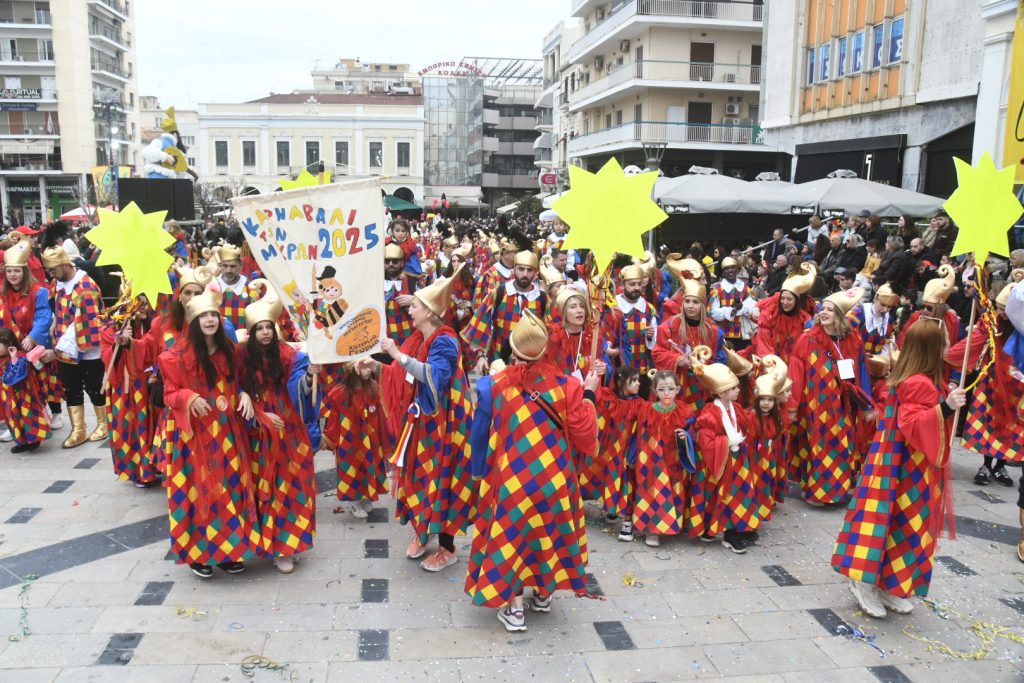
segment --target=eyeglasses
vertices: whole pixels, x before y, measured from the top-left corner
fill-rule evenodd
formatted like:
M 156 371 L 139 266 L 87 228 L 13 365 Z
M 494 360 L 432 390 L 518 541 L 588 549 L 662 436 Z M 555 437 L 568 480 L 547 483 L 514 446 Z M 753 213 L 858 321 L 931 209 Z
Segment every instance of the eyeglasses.
M 404 261 L 401 259 L 386 259 L 384 260 L 385 264 L 400 264 Z

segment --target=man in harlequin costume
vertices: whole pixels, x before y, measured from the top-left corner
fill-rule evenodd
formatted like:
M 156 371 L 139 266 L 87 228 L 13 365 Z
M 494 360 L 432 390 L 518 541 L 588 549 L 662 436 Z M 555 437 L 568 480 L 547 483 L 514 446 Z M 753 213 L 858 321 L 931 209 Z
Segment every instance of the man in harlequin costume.
M 387 335 L 400 346 L 414 331 L 408 307 L 412 302 L 412 296 L 416 290 L 416 280 L 405 271 L 406 256 L 402 249 L 396 244 L 386 244 L 384 249 L 385 271 L 384 294 L 387 325 Z
M 499 242 L 495 241 L 490 248 L 492 253 L 497 253 L 498 257 L 496 261 L 484 270 L 477 283 L 474 307 L 478 307 L 485 296 L 499 285 L 514 280 L 515 257 L 519 252 L 519 248 L 516 243 L 510 240 L 504 239 Z
M 104 371 L 100 345 L 100 314 L 103 308 L 102 297 L 99 287 L 87 274 L 74 266 L 64 249 L 58 246 L 45 249 L 42 256 L 43 264 L 53 279 L 55 350 L 47 350 L 41 359 L 47 363 L 55 357 L 59 361 L 58 370 L 72 422 L 71 433 L 62 444 L 64 448 L 76 447 L 87 440 L 95 442 L 106 440 L 108 433 L 104 395 L 101 388 Z M 84 399 L 86 392 L 90 397 L 97 419 L 97 426 L 90 436 L 86 434 Z
M 711 287 L 708 306 L 712 317 L 723 330 L 726 339 L 737 351 L 749 345 L 749 339 L 744 339 L 742 329 L 741 318 L 756 320 L 757 314 L 757 306 L 749 286 L 737 277 L 739 270 L 739 263 L 730 256 L 722 260 L 722 279 Z
M 500 358 L 507 358 L 510 352 L 509 341 L 512 330 L 526 309 L 541 319 L 545 318 L 548 302 L 547 296 L 535 281 L 539 266 L 538 257 L 531 251 L 521 251 L 514 256 L 514 279 L 495 286 L 485 294 L 482 301 L 467 325 L 461 333 L 462 338 L 473 348 L 477 355 L 477 373 L 483 375 L 490 362 Z
M 655 346 L 658 323 L 658 316 L 653 303 L 647 301 L 642 295 L 645 274 L 640 265 L 632 264 L 621 269 L 622 293 L 615 297 L 616 306 L 606 312 L 607 319 L 606 324 L 614 347 L 607 352 L 612 356 L 617 356 L 619 365 L 635 367 L 640 371 L 642 384 L 641 395 L 646 396 L 647 373 L 655 367 L 652 352 Z
M 587 542 L 584 509 L 574 465 L 574 457 L 594 456 L 597 450 L 596 391 L 601 379 L 593 368 L 583 381 L 567 375 L 544 358 L 549 333 L 541 320 L 527 309 L 511 331 L 509 342 L 516 363 L 478 381 L 478 399 L 470 433 L 473 477 L 478 488 L 477 516 L 465 589 L 475 605 L 498 609 L 497 618 L 509 632 L 526 630 L 523 589 L 532 588 L 531 609 L 536 612 L 550 612 L 555 590 L 570 590 L 578 594 L 586 591 Z
M 241 261 L 242 249 L 231 244 L 222 244 L 213 248 L 218 265 L 217 286 L 223 294 L 221 305 L 221 314 L 223 319 L 230 322 L 235 329 L 244 329 L 244 309 L 251 302 L 247 287 L 247 279 L 241 272 Z

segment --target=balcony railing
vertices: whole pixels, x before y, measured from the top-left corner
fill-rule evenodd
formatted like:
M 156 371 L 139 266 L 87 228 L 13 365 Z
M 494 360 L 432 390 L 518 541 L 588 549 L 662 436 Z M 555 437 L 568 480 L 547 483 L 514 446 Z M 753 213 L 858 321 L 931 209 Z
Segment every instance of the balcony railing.
M 53 62 L 53 56 L 51 53 L 34 51 L 22 51 L 15 55 L 7 54 L 0 54 L 0 62 L 15 64 L 24 63 Z
M 116 63 L 104 61 L 104 60 L 93 59 L 91 62 L 91 66 L 92 70 L 101 71 L 125 78 L 131 78 L 131 70 L 123 68 L 122 66 Z
M 627 0 L 620 5 L 605 19 L 573 44 L 570 53 L 570 58 L 573 62 L 583 53 L 589 50 L 612 35 L 627 22 L 635 17 L 660 17 L 703 20 L 718 20 L 738 22 L 762 22 L 763 4 L 748 2 L 719 2 L 711 0 Z
M 673 61 L 643 60 L 638 62 L 628 63 L 613 70 L 605 77 L 595 81 L 569 95 L 569 103 L 575 104 L 607 91 L 612 88 L 635 79 L 671 83 L 682 82 L 705 83 L 715 83 L 727 85 L 760 85 L 761 69 L 760 65 Z
M 130 39 L 123 33 L 112 27 L 94 24 L 90 26 L 89 32 L 91 36 L 103 37 L 119 45 L 126 46 L 130 46 Z
M 126 3 L 122 2 L 119 0 L 98 0 L 99 3 L 105 5 L 122 15 L 128 16 L 128 11 Z
M 568 154 L 575 155 L 584 154 L 591 150 L 609 145 L 651 143 L 670 144 L 751 144 L 758 145 L 763 144 L 760 138 L 760 128 L 755 125 L 732 125 L 697 123 L 683 123 L 642 121 L 628 123 L 615 127 L 579 136 L 568 141 Z

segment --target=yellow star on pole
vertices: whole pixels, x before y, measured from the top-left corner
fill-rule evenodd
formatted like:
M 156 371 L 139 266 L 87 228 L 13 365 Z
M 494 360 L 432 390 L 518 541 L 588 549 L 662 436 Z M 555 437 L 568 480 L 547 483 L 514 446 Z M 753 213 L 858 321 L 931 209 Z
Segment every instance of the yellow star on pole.
M 599 271 L 603 271 L 617 253 L 643 258 L 645 247 L 641 236 L 664 221 L 668 217 L 650 197 L 658 174 L 653 172 L 626 176 L 617 161 L 613 157 L 595 174 L 574 166 L 569 166 L 569 175 L 572 191 L 563 195 L 552 207 L 561 219 L 572 228 L 565 241 L 564 249 L 591 249 Z
M 278 180 L 282 190 L 290 190 L 320 185 L 319 174 L 312 174 L 307 169 L 303 169 L 294 181 L 287 177 Z M 324 170 L 324 180 L 323 184 L 328 184 L 331 182 L 332 174 L 330 170 Z
M 154 305 L 159 294 L 173 292 L 168 276 L 168 269 L 173 262 L 173 257 L 164 250 L 174 244 L 175 238 L 162 228 L 167 211 L 144 214 L 133 201 L 120 212 L 103 209 L 98 209 L 100 224 L 85 234 L 89 240 L 102 250 L 96 265 L 114 265 L 119 266 L 126 280 L 131 282 L 133 295 L 145 294 L 150 303 Z
M 1013 192 L 1015 166 L 997 169 L 990 155 L 986 152 L 977 165 L 973 166 L 958 158 L 954 158 L 958 181 L 958 188 L 943 206 L 960 230 L 951 254 L 958 255 L 973 252 L 977 263 L 984 264 L 990 252 L 1007 257 L 1009 253 L 1008 231 L 1024 212 L 1024 208 Z

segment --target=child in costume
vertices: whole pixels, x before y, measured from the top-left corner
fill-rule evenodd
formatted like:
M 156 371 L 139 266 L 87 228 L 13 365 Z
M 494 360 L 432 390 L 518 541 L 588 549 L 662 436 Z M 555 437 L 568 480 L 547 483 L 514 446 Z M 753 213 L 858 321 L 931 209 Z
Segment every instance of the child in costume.
M 754 499 L 758 517 L 763 521 L 770 520 L 775 503 L 775 493 L 781 485 L 778 478 L 782 477 L 781 486 L 785 486 L 786 460 L 785 433 L 783 429 L 778 396 L 786 379 L 784 367 L 781 373 L 765 372 L 755 380 L 754 405 L 750 412 L 751 432 L 750 463 L 754 485 Z
M 2 378 L 0 385 L 0 402 L 15 443 L 11 450 L 12 453 L 34 452 L 50 434 L 49 418 L 46 401 L 46 392 L 36 368 L 30 364 L 26 357 L 19 355 L 15 334 L 10 328 L 0 328 L 0 371 Z
M 607 521 L 612 522 L 622 518 L 619 540 L 626 542 L 633 541 L 633 504 L 635 488 L 635 463 L 639 438 L 638 427 L 639 418 L 646 404 L 639 396 L 640 386 L 639 370 L 630 366 L 622 366 L 616 370 L 614 380 L 615 390 L 602 387 L 598 396 L 599 410 L 606 418 L 605 428 L 600 435 L 598 463 L 603 465 L 603 476 L 602 499 Z

